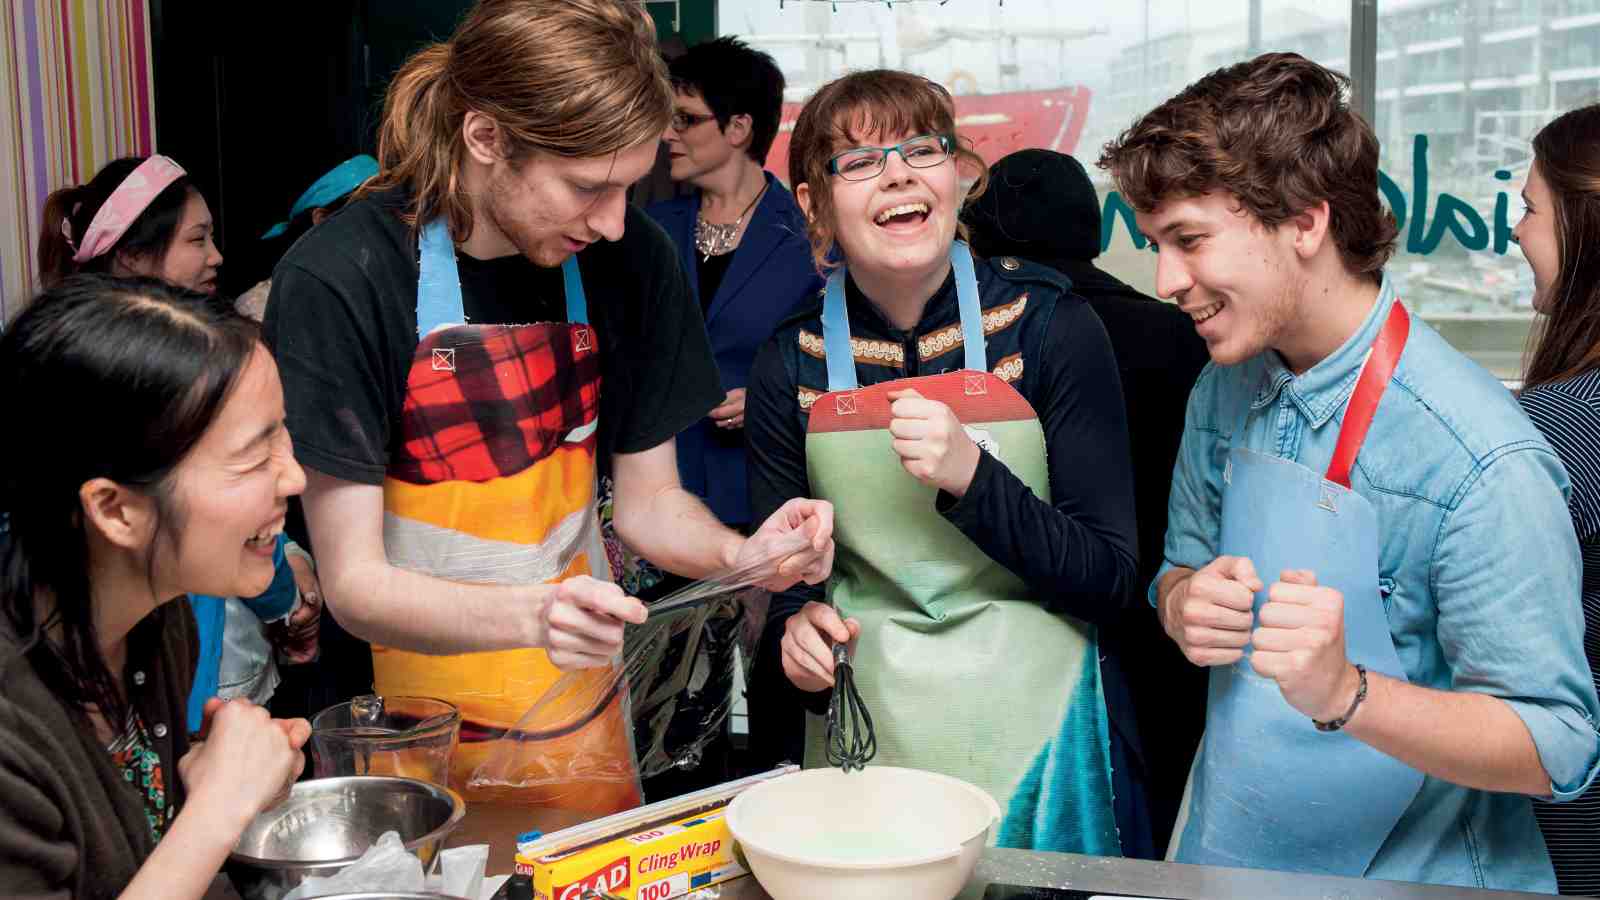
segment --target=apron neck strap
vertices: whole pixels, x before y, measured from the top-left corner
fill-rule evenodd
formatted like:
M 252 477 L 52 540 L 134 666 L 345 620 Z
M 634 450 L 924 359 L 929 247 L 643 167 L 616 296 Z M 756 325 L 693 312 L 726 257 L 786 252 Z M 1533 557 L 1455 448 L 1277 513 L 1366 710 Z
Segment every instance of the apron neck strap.
M 564 260 L 561 267 L 563 276 L 564 294 L 568 323 L 575 325 L 587 325 L 589 321 L 588 317 L 586 297 L 578 264 L 577 253 L 572 253 Z
M 419 239 L 419 274 L 416 307 L 418 337 L 424 337 L 440 326 L 463 324 L 466 320 L 454 245 L 444 218 L 435 218 L 422 227 Z M 588 324 L 587 304 L 576 254 L 572 254 L 562 264 L 563 283 L 568 324 Z
M 825 290 L 822 322 L 829 391 L 852 390 L 859 386 L 851 343 L 845 288 L 846 270 L 842 265 L 830 275 Z M 974 262 L 968 244 L 957 239 L 950 247 L 949 257 L 955 277 L 959 313 L 964 345 L 964 369 L 986 371 L 986 349 Z
M 965 242 L 958 240 L 952 243 L 950 258 L 955 276 L 960 320 L 964 344 L 964 369 L 982 372 L 987 370 L 986 355 L 986 341 L 984 332 L 973 258 L 969 247 Z
M 1391 379 L 1409 336 L 1409 314 L 1397 298 L 1392 304 L 1386 320 L 1372 347 L 1347 406 L 1333 456 L 1325 478 L 1347 488 L 1351 487 L 1349 476 L 1382 397 Z

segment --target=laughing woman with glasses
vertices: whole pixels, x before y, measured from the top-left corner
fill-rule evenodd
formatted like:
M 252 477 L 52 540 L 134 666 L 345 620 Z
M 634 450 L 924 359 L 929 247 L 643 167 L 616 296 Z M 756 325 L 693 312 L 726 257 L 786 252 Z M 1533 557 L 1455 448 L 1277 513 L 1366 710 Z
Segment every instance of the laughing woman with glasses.
M 774 595 L 755 677 L 787 681 L 790 705 L 808 708 L 805 761 L 817 766 L 826 758 L 822 716 L 833 681 L 832 644 L 850 642 L 855 676 L 876 727 L 877 764 L 931 769 L 980 786 L 1003 803 L 998 842 L 1005 847 L 1111 855 L 1151 855 L 1150 826 L 1136 769 L 1137 739 L 1118 660 L 1104 656 L 1097 629 L 1111 626 L 1132 596 L 1136 558 L 1133 488 L 1125 413 L 1115 360 L 1103 325 L 1059 272 L 1010 257 L 977 259 L 962 239 L 961 205 L 985 188 L 985 166 L 956 133 L 951 95 L 928 79 L 902 72 L 874 71 L 849 75 L 818 90 L 796 120 L 789 170 L 818 266 L 830 272 L 824 298 L 782 326 L 755 361 L 748 403 L 752 510 L 757 515 L 797 496 L 825 496 L 837 506 L 839 552 L 829 584 Z M 773 711 L 751 703 L 752 731 Z

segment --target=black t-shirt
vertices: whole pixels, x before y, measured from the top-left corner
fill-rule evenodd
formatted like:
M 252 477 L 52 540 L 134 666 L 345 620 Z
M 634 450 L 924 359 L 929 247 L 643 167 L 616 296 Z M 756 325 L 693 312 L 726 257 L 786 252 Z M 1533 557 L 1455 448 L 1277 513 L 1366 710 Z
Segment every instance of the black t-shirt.
M 398 218 L 406 198 L 393 194 L 358 200 L 300 240 L 276 267 L 263 327 L 264 339 L 275 355 L 284 386 L 288 423 L 300 462 L 330 476 L 357 483 L 381 484 L 394 447 L 407 381 L 416 347 L 417 247 L 410 228 Z M 629 205 L 622 240 L 592 244 L 578 255 L 590 320 L 599 341 L 601 364 L 599 467 L 608 473 L 611 453 L 643 452 L 664 442 L 705 415 L 725 397 L 701 315 L 670 239 L 653 221 Z M 567 321 L 561 269 L 540 267 L 518 255 L 481 261 L 457 252 L 465 316 L 472 325 Z

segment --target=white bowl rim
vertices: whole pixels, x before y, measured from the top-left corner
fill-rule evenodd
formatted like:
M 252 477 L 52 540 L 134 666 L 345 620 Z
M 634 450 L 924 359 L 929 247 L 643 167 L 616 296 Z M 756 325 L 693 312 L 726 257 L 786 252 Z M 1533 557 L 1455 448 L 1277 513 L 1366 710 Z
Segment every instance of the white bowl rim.
M 985 836 L 1000 820 L 999 804 L 987 792 L 967 782 L 941 773 L 905 767 L 873 766 L 873 770 L 906 772 L 947 782 L 980 799 L 988 809 L 990 819 L 974 834 L 959 841 L 956 845 L 925 853 L 870 861 L 837 859 L 796 854 L 761 846 L 755 846 L 756 852 L 792 864 L 836 870 L 885 870 L 914 867 L 952 858 L 960 854 L 967 843 L 976 838 Z M 750 843 L 740 833 L 740 812 L 742 803 L 750 796 L 790 780 L 822 776 L 837 770 L 830 768 L 814 768 L 793 773 L 750 787 L 736 796 L 727 809 L 725 820 L 733 837 L 741 846 Z
M 290 797 L 297 787 L 323 781 L 331 781 L 335 778 L 357 782 L 390 781 L 412 782 L 444 791 L 452 803 L 452 812 L 446 822 L 428 833 L 403 843 L 404 850 L 413 851 L 432 841 L 441 841 L 454 831 L 466 814 L 466 804 L 460 794 L 450 787 L 423 780 L 396 776 L 370 776 L 334 776 L 323 779 L 308 779 L 291 786 Z M 236 850 L 230 851 L 227 862 L 268 870 L 285 869 L 310 869 L 346 866 L 359 860 L 365 853 L 338 859 L 293 861 L 255 857 Z

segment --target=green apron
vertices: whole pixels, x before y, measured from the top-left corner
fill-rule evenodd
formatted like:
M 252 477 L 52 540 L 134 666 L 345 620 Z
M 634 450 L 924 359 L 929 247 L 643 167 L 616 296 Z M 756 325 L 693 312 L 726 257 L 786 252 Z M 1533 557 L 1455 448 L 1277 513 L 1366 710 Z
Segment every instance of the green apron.
M 936 491 L 907 474 L 891 446 L 888 392 L 910 388 L 949 406 L 975 440 L 1047 502 L 1050 494 L 1043 429 L 1028 401 L 988 370 L 973 261 L 965 243 L 956 242 L 952 250 L 965 352 L 966 370 L 859 387 L 849 335 L 842 269 L 829 278 L 822 326 L 830 390 L 811 406 L 806 443 L 807 470 L 814 495 L 835 505 L 837 557 L 826 595 L 842 616 L 857 618 L 863 626 L 853 660 L 854 677 L 876 725 L 878 764 L 926 769 L 961 779 L 990 792 L 1006 812 L 996 836 L 999 846 L 1120 856 L 1112 805 L 1108 730 L 1093 626 L 1046 610 L 1014 573 L 994 561 L 935 510 Z M 823 717 L 807 719 L 807 766 L 825 765 Z

